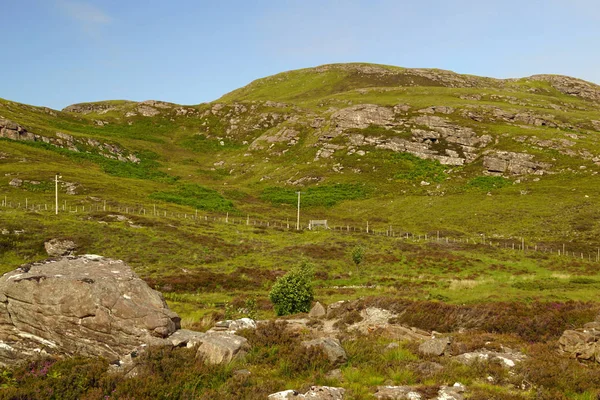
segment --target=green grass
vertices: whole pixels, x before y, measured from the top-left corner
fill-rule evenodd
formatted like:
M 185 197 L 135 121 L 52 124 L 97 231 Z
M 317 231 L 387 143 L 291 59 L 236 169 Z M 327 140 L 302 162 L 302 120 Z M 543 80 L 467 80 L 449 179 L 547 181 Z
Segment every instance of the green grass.
M 232 202 L 227 200 L 215 190 L 210 189 L 197 185 L 186 184 L 177 186 L 177 190 L 156 192 L 150 195 L 150 199 L 182 205 L 201 210 L 212 211 L 234 211 L 235 209 Z
M 360 184 L 335 184 L 308 188 L 304 191 L 300 190 L 301 203 L 303 207 L 331 207 L 345 200 L 353 200 L 366 198 L 370 192 L 368 188 Z M 274 204 L 288 204 L 292 205 L 297 204 L 298 200 L 297 190 L 277 187 L 269 187 L 264 189 L 261 195 L 261 200 L 269 201 Z

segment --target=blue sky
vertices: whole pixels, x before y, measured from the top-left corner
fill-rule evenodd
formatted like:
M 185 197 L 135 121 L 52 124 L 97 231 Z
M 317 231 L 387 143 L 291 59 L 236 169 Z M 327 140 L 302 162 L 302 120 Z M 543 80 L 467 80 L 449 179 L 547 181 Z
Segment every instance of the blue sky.
M 521 77 L 539 73 L 565 74 L 600 83 L 600 1 L 596 0 L 370 0 L 261 0 L 231 1 L 175 0 L 0 0 L 2 20 L 0 76 L 0 98 L 59 109 L 76 102 L 122 99 L 139 100 L 155 99 L 184 104 L 196 104 L 212 100 L 255 79 L 283 71 L 337 62 L 369 62 L 402 66 L 442 68 L 464 73 L 496 77 Z

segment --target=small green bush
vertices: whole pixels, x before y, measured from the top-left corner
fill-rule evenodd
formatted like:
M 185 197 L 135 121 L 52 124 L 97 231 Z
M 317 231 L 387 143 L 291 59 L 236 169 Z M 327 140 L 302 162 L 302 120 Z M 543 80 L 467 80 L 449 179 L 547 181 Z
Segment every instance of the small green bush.
M 312 285 L 312 281 L 314 273 L 314 268 L 312 264 L 305 262 L 294 268 L 285 275 L 276 281 L 269 295 L 271 301 L 278 316 L 292 314 L 302 312 L 308 312 L 314 297 Z

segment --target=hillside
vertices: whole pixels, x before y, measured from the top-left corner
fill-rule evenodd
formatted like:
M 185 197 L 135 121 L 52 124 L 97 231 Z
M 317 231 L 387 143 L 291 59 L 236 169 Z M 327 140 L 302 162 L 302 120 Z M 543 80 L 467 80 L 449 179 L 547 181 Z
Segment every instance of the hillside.
M 563 330 L 582 327 L 597 315 L 600 283 L 600 184 L 600 86 L 574 78 L 548 74 L 515 79 L 484 78 L 431 69 L 412 69 L 370 64 L 335 64 L 287 72 L 257 80 L 206 105 L 181 105 L 153 100 L 139 102 L 119 100 L 74 104 L 60 111 L 0 100 L 0 273 L 47 257 L 43 243 L 53 238 L 73 240 L 79 254 L 97 254 L 126 261 L 151 286 L 161 291 L 186 328 L 206 330 L 218 320 L 251 315 L 267 319 L 275 317 L 268 294 L 276 279 L 304 260 L 314 264 L 315 299 L 330 306 L 349 299 L 335 329 L 350 357 L 337 378 L 325 374 L 330 366 L 310 359 L 295 372 L 284 358 L 311 356 L 299 350 L 298 332 L 283 335 L 276 325 L 265 325 L 260 334 L 245 332 L 255 349 L 239 367 L 251 369 L 252 378 L 238 377 L 228 365 L 207 371 L 185 352 L 149 357 L 137 384 L 156 397 L 163 387 L 152 382 L 155 362 L 168 369 L 190 364 L 204 377 L 217 373 L 218 378 L 201 396 L 262 396 L 276 390 L 342 383 L 352 398 L 369 398 L 383 382 L 415 386 L 424 395 L 459 380 L 469 386 L 470 398 L 502 399 L 553 398 L 591 399 L 597 393 L 591 384 L 600 370 L 557 355 L 555 348 Z M 514 374 L 492 362 L 468 368 L 449 359 L 422 355 L 416 344 L 393 336 L 349 335 L 345 328 L 370 317 L 372 307 L 384 309 L 384 326 L 400 324 L 454 335 L 466 350 L 516 348 L 530 357 Z M 317 322 L 300 313 L 302 333 L 332 325 L 332 318 Z M 125 382 L 110 381 L 106 386 L 126 397 L 143 396 Z M 166 380 L 164 392 L 194 394 L 196 389 Z M 13 389 L 29 379 L 26 371 L 13 371 L 26 377 L 18 384 L 10 380 L 12 372 L 3 372 L 0 383 Z M 307 230 L 311 219 L 328 220 L 329 230 Z M 297 192 L 301 193 L 301 230 L 296 230 Z M 55 215 L 55 175 L 59 173 L 59 213 Z M 58 367 L 66 375 L 76 372 L 79 361 Z M 422 371 L 420 365 L 442 363 L 444 370 Z M 91 377 L 103 375 L 106 367 L 95 362 Z M 354 264 L 352 253 L 364 250 L 364 261 Z M 34 378 L 31 385 L 54 384 Z M 277 347 L 287 356 L 277 359 Z
M 479 232 L 501 237 L 524 236 L 537 240 L 563 240 L 594 243 L 597 237 L 595 196 L 600 148 L 596 139 L 600 128 L 600 87 L 569 77 L 539 75 L 521 79 L 503 80 L 462 75 L 440 70 L 407 69 L 367 64 L 347 64 L 292 71 L 261 79 L 212 103 L 187 107 L 158 101 L 135 102 L 117 101 L 77 104 L 58 111 L 0 101 L 0 117 L 6 121 L 2 136 L 13 140 L 3 142 L 2 172 L 26 180 L 50 180 L 57 168 L 70 180 L 80 184 L 82 192 L 120 202 L 147 203 L 166 198 L 195 208 L 294 218 L 295 194 L 299 187 L 320 198 L 308 203 L 306 217 L 335 219 L 340 224 L 364 224 L 367 219 L 415 232 L 446 230 L 464 234 Z M 188 195 L 206 189 L 217 190 L 209 204 L 190 200 Z M 25 191 L 2 186 L 3 193 L 12 198 L 27 197 Z M 14 161 L 24 157 L 32 158 L 25 167 L 14 172 Z M 546 228 L 541 230 L 537 219 L 543 216 Z M 21 131 L 10 130 L 12 121 Z M 542 200 L 552 196 L 552 204 Z

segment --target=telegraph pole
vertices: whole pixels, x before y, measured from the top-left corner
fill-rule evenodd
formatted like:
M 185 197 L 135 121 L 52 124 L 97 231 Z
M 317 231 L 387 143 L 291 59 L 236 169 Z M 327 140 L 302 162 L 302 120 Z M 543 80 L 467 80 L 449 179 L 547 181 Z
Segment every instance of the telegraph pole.
M 297 218 L 297 224 L 296 229 L 299 230 L 300 230 L 300 206 L 301 192 L 297 192 L 298 198 Z
M 56 173 L 55 178 L 55 214 L 58 215 L 58 208 L 59 210 L 58 201 L 58 179 L 61 178 L 60 173 Z

